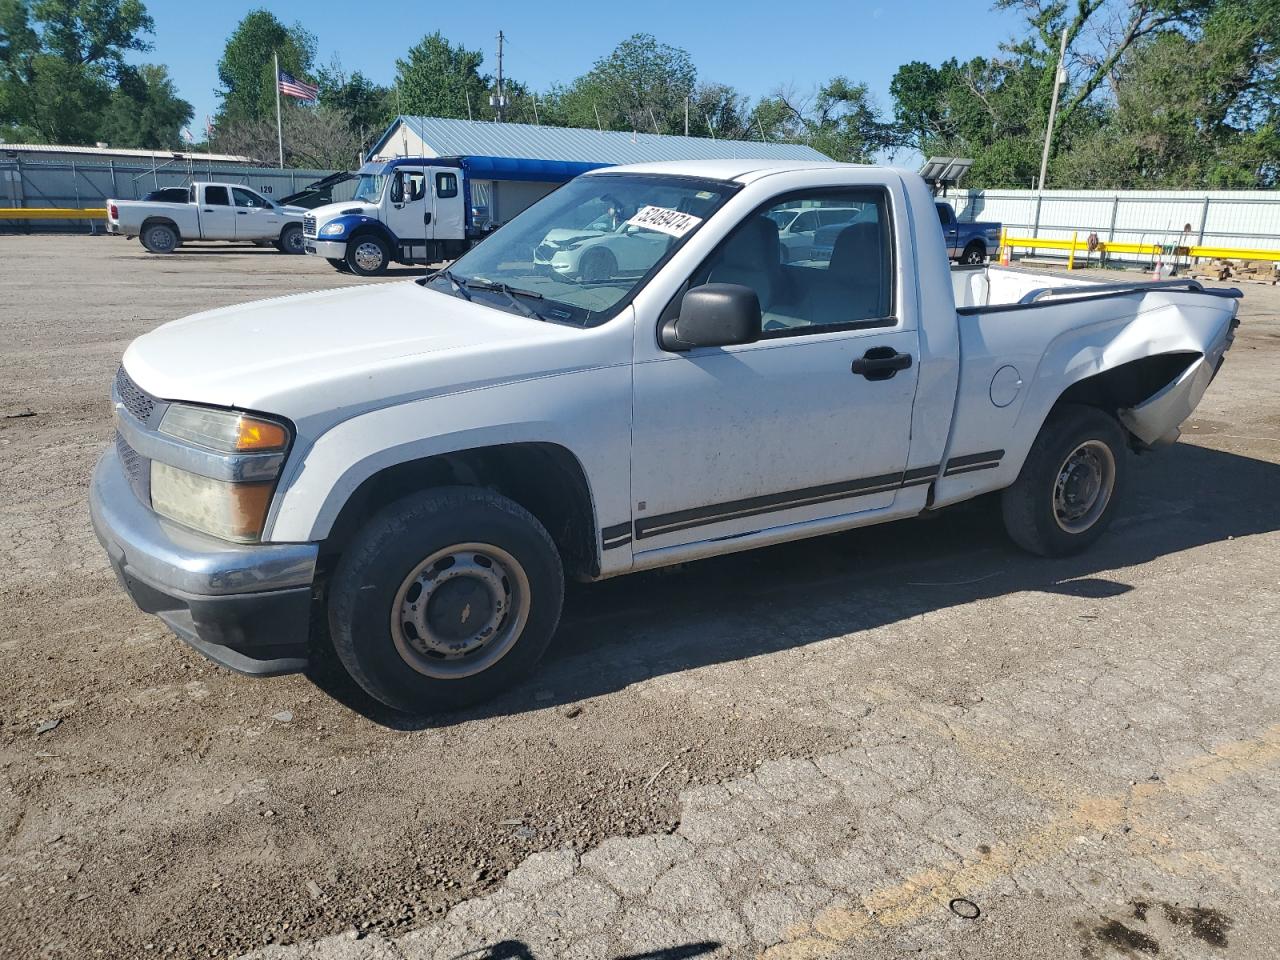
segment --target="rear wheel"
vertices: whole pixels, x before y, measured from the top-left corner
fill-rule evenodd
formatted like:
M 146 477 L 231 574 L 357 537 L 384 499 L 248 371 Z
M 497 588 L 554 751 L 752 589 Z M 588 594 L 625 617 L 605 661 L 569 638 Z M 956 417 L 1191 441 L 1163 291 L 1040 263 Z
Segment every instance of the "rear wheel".
M 975 265 L 984 263 L 987 258 L 987 254 L 985 245 L 978 241 L 972 241 L 965 248 L 961 257 L 961 263 L 968 265 Z
M 389 263 L 390 252 L 386 243 L 378 235 L 366 234 L 349 241 L 345 260 L 351 272 L 361 276 L 370 276 L 379 275 L 385 272 Z
M 330 584 L 329 615 L 334 649 L 350 674 L 369 694 L 393 708 L 418 713 L 454 709 L 487 699 L 526 676 L 545 650 L 558 623 L 563 595 L 563 572 L 558 552 L 543 526 L 518 504 L 489 490 L 455 486 L 408 497 L 375 514 L 345 551 Z
M 1052 412 L 1034 442 L 1016 482 L 1002 493 L 1002 512 L 1006 528 L 1013 541 L 1028 551 L 1045 556 L 1061 556 L 1082 550 L 1097 540 L 1111 523 L 1127 477 L 1127 447 L 1125 433 L 1115 419 L 1097 408 L 1065 404 Z
M 141 244 L 150 252 L 159 254 L 172 253 L 178 245 L 179 238 L 176 229 L 169 224 L 161 223 L 153 223 L 144 227 L 140 235 Z
M 301 225 L 293 224 L 285 227 L 281 233 L 278 248 L 282 253 L 293 255 L 305 254 L 303 231 Z

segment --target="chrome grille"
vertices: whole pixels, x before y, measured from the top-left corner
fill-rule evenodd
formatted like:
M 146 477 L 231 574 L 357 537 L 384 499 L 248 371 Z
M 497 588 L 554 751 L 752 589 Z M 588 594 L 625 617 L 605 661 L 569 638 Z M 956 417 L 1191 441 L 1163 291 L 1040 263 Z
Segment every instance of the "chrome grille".
M 130 446 L 121 433 L 117 431 L 115 439 L 117 453 L 133 491 L 144 504 L 150 505 L 150 460 L 141 455 Z
M 317 221 L 315 216 L 309 214 L 303 216 L 303 230 L 305 236 L 314 238 L 316 235 Z
M 136 385 L 121 366 L 118 370 L 115 381 L 115 390 L 126 410 L 136 419 L 142 423 L 147 424 L 156 406 L 156 399 Z

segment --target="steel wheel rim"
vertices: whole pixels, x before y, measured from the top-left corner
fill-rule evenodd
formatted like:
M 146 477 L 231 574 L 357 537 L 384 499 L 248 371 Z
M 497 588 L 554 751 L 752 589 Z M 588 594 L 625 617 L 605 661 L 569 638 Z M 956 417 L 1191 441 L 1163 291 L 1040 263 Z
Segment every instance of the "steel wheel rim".
M 378 244 L 367 241 L 357 245 L 354 255 L 356 265 L 363 270 L 370 271 L 378 269 L 382 265 L 383 253 Z
M 174 246 L 175 240 L 173 232 L 167 228 L 157 228 L 152 232 L 151 239 L 152 244 L 159 250 L 169 250 Z
M 461 543 L 437 550 L 416 565 L 403 580 L 391 608 L 390 628 L 398 654 L 412 669 L 432 679 L 462 679 L 491 668 L 509 652 L 521 635 L 528 619 L 531 592 L 528 577 L 521 564 L 508 552 L 488 543 Z
M 286 248 L 292 251 L 303 250 L 303 236 L 300 230 L 289 231 L 286 235 Z
M 1060 529 L 1070 534 L 1080 534 L 1091 528 L 1105 512 L 1114 493 L 1116 474 L 1115 457 L 1109 446 L 1101 441 L 1091 439 L 1080 444 L 1065 458 L 1055 478 L 1053 490 L 1053 504 L 1054 518 Z

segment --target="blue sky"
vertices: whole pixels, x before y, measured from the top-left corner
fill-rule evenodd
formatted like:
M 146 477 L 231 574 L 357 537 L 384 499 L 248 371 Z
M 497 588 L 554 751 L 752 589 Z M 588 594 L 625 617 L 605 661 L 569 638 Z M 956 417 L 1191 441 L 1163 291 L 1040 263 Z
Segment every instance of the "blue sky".
M 154 50 L 135 59 L 167 64 L 181 94 L 196 108 L 192 129 L 199 133 L 206 117 L 216 111 L 217 65 L 226 38 L 246 12 L 263 6 L 289 25 L 299 20 L 317 36 L 321 63 L 337 53 L 348 72 L 358 69 L 380 83 L 393 81 L 396 58 L 424 34 L 439 29 L 452 40 L 486 52 L 485 70 L 493 72 L 498 28 L 507 36 L 505 63 L 507 73 L 539 89 L 574 78 L 631 33 L 648 32 L 691 53 L 702 79 L 728 83 L 757 98 L 786 83 L 803 93 L 838 73 L 868 83 L 883 107 L 889 107 L 888 85 L 899 64 L 915 59 L 936 63 L 950 56 L 990 55 L 1021 26 L 1017 16 L 993 11 L 988 2 L 927 0 L 780 3 L 776 0 L 643 0 L 639 2 L 491 2 L 483 6 L 466 4 L 339 2 L 335 0 L 146 0 L 155 22 Z

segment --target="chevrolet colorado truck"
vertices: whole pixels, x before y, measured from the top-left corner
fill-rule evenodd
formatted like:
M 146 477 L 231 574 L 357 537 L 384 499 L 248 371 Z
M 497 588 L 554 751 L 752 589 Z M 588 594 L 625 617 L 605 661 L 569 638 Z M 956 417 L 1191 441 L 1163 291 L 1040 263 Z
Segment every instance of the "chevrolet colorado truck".
M 143 246 L 151 253 L 171 253 L 184 242 L 206 240 L 251 241 L 260 244 L 272 244 L 282 253 L 303 255 L 303 209 L 277 204 L 251 189 L 237 184 L 198 182 L 187 187 L 184 202 L 151 199 L 138 201 L 108 199 L 106 230 L 110 233 L 139 238 Z
M 1221 365 L 1234 336 L 1239 291 L 1204 289 L 1193 280 L 1100 284 L 985 266 L 951 269 L 928 187 L 911 171 L 837 164 L 722 160 L 615 167 L 580 176 L 531 207 L 446 268 L 421 280 L 310 293 L 210 311 L 165 324 L 129 345 L 113 387 L 118 433 L 93 473 L 92 522 L 124 587 L 137 603 L 214 661 L 250 675 L 306 670 L 312 627 L 327 628 L 340 662 L 369 694 L 398 709 L 429 712 L 475 702 L 528 675 L 557 629 L 566 577 L 587 581 L 924 514 L 985 494 L 999 493 L 1007 533 L 1031 553 L 1054 556 L 1089 547 L 1111 522 L 1129 477 L 1130 455 L 1172 442 Z M 626 206 L 628 231 L 649 237 L 647 261 L 619 261 L 615 274 L 586 277 L 536 268 L 533 251 L 546 236 L 578 224 L 608 196 Z M 859 209 L 825 260 L 785 261 L 775 212 L 810 205 Z

